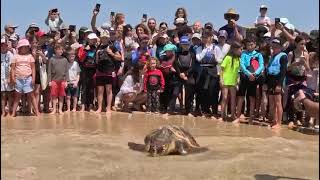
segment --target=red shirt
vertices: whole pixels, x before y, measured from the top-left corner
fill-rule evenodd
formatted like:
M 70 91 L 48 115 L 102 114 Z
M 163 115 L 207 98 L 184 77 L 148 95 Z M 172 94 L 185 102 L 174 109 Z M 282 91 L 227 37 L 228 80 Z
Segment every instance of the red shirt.
M 153 69 L 155 70 L 149 70 L 145 73 L 144 78 L 144 91 L 147 92 L 147 90 L 160 90 L 158 89 L 164 90 L 165 85 L 165 81 L 163 75 L 161 71 L 157 69 Z

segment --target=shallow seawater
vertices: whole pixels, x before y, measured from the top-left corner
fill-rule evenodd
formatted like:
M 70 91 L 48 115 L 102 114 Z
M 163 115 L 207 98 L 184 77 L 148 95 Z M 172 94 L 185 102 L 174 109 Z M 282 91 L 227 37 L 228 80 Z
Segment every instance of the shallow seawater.
M 80 113 L 66 113 L 62 115 L 50 115 L 44 114 L 37 118 L 30 116 L 26 117 L 6 118 L 1 119 L 1 175 L 2 179 L 33 179 L 54 180 L 61 179 L 74 180 L 135 179 L 139 180 L 146 179 L 184 179 L 291 179 L 319 179 L 319 135 L 307 135 L 289 130 L 284 127 L 279 131 L 271 130 L 264 126 L 240 124 L 236 126 L 231 123 L 219 123 L 213 120 L 202 118 L 193 118 L 185 116 L 170 116 L 166 118 L 161 115 L 146 115 L 142 113 L 135 113 L 131 114 L 115 112 L 110 115 L 89 113 L 90 112 Z M 182 156 L 177 155 L 160 157 L 150 157 L 145 153 L 128 149 L 128 142 L 143 144 L 144 137 L 152 130 L 166 124 L 172 124 L 182 126 L 188 129 L 202 147 L 206 147 L 210 150 L 204 152 Z

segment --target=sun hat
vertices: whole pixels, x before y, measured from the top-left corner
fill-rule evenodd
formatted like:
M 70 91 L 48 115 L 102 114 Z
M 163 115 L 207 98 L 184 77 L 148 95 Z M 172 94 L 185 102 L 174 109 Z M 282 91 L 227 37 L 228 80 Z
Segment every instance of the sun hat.
M 94 33 L 90 33 L 87 38 L 90 39 L 98 39 L 97 35 Z
M 26 39 L 23 39 L 19 40 L 19 41 L 17 45 L 17 49 L 19 49 L 21 47 L 26 46 L 30 47 L 30 44 L 28 40 Z
M 188 36 L 182 36 L 180 39 L 180 44 L 183 45 L 189 45 L 190 44 L 190 40 Z
M 224 18 L 227 20 L 229 19 L 227 17 L 231 15 L 234 15 L 235 17 L 235 21 L 238 21 L 240 16 L 239 15 L 235 10 L 236 9 L 231 8 L 224 14 Z
M 201 40 L 201 34 L 199 33 L 195 33 L 193 34 L 191 39 L 195 39 L 194 38 Z
M 226 30 L 221 30 L 217 33 L 219 33 L 219 37 L 224 37 L 226 40 L 228 36 L 228 34 Z

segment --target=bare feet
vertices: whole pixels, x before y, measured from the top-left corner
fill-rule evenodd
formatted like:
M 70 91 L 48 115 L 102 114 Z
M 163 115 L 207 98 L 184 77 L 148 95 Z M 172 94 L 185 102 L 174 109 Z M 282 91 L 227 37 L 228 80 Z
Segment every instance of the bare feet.
M 111 112 L 111 107 L 110 109 L 106 109 L 106 114 L 111 114 L 112 110 Z
M 5 113 L 1 114 L 2 119 L 3 118 L 7 116 L 7 115 L 6 111 Z
M 63 114 L 63 111 L 61 110 L 59 110 L 59 114 Z
M 70 112 L 70 109 L 68 109 L 65 111 L 66 113 Z
M 76 112 L 76 109 L 73 109 L 72 112 Z
M 100 113 L 101 113 L 101 109 L 97 109 L 96 111 L 92 110 L 89 111 L 97 114 Z
M 56 113 L 56 109 L 54 109 L 48 114 L 55 114 Z
M 216 120 L 219 122 L 224 122 L 222 117 L 221 117 Z
M 278 124 L 276 124 L 272 126 L 271 125 L 271 129 L 280 129 L 281 127 L 281 125 L 277 123 Z
M 231 122 L 234 124 L 239 124 L 240 123 L 240 119 L 238 118 L 234 120 Z

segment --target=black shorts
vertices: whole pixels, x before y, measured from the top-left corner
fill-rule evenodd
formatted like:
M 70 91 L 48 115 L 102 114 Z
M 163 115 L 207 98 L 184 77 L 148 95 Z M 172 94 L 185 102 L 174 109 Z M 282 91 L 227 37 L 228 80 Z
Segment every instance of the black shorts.
M 240 77 L 240 80 L 239 89 L 237 93 L 237 96 L 245 96 L 247 92 L 247 95 L 252 97 L 253 95 L 255 98 L 256 94 L 256 90 L 257 84 L 255 81 L 250 81 L 247 79 Z
M 40 72 L 37 72 L 36 70 L 35 84 L 41 84 L 40 76 Z
M 96 86 L 100 86 L 111 85 L 113 84 L 113 77 L 111 76 L 97 76 L 96 79 Z
M 268 77 L 267 82 L 267 94 L 270 95 L 278 95 L 282 93 L 282 88 L 280 92 L 275 92 L 276 87 L 279 83 L 279 78 L 278 78 L 274 76 L 268 76 L 267 79 Z

